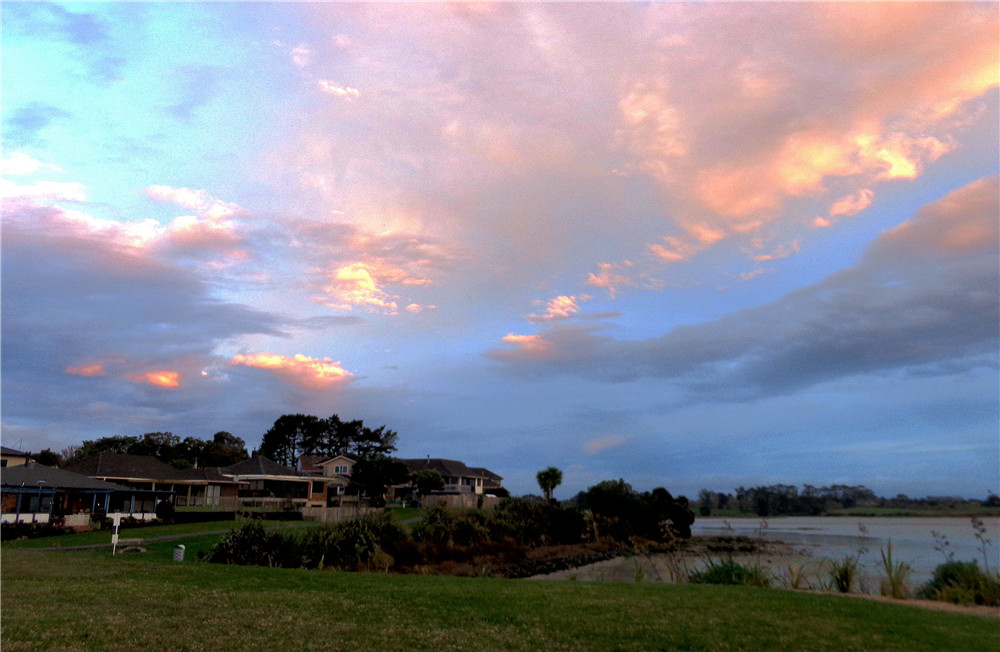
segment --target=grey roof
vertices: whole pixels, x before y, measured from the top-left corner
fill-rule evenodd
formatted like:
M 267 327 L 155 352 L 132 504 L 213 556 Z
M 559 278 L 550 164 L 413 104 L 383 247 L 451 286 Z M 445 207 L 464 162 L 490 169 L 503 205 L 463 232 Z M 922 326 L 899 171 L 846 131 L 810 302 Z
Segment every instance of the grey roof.
M 30 454 L 23 452 L 4 446 L 0 446 L 0 454 L 10 456 L 21 456 L 28 457 Z
M 0 470 L 0 481 L 4 487 L 37 487 L 61 489 L 73 489 L 119 491 L 129 491 L 127 488 L 111 483 L 95 479 L 62 469 L 35 464 L 30 464 L 25 466 L 7 467 Z M 39 485 L 40 480 L 43 484 Z
M 219 469 L 220 472 L 227 475 L 237 475 L 241 476 L 254 475 L 285 476 L 300 476 L 304 479 L 308 479 L 308 477 L 289 467 L 280 464 L 263 456 L 255 456 L 248 460 L 241 461 L 229 466 Z
M 93 478 L 105 478 L 175 482 L 188 482 L 209 481 L 217 483 L 230 483 L 233 479 L 224 477 L 220 474 L 218 469 L 209 468 L 193 469 L 176 469 L 154 457 L 104 452 L 88 457 L 66 466 L 66 470 Z
M 488 479 L 501 478 L 485 469 L 476 467 L 471 468 L 459 461 L 436 458 L 419 458 L 417 459 L 400 459 L 399 461 L 405 464 L 409 472 L 413 473 L 426 469 L 438 471 L 444 477 L 450 476 L 455 477 L 479 477 Z

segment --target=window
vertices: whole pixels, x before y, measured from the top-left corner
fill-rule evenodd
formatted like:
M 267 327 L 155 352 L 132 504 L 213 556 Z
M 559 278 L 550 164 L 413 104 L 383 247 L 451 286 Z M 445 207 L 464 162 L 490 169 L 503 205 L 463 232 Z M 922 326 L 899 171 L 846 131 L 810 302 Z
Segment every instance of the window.
M 312 494 L 319 494 L 323 493 L 323 488 L 325 483 L 321 481 L 312 481 Z
M 349 474 L 349 467 L 346 465 L 334 465 L 334 473 L 337 475 L 345 475 Z

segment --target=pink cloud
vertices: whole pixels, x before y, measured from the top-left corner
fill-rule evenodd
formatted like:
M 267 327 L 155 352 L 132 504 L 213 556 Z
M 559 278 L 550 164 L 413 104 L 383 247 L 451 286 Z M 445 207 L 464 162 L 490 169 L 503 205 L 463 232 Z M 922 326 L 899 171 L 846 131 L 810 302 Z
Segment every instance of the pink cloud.
M 588 440 L 584 443 L 582 448 L 584 453 L 588 455 L 594 455 L 615 448 L 619 447 L 625 444 L 627 440 L 619 436 L 606 436 Z
M 127 375 L 130 380 L 146 383 L 158 387 L 168 389 L 175 389 L 181 386 L 181 377 L 179 372 L 168 370 L 157 370 Z
M 547 302 L 545 312 L 541 314 L 532 314 L 527 317 L 531 321 L 548 321 L 566 319 L 580 311 L 579 302 L 587 301 L 591 299 L 590 295 L 571 296 L 561 295 L 551 299 Z
M 79 365 L 70 366 L 65 369 L 66 373 L 87 377 L 96 377 L 105 376 L 106 374 L 103 363 L 84 363 Z
M 196 190 L 159 185 L 150 185 L 145 190 L 145 194 L 152 199 L 159 201 L 174 203 L 184 208 L 195 211 L 199 216 L 213 221 L 229 219 L 240 213 L 241 209 L 238 205 L 226 202 L 210 196 L 205 190 Z
M 314 358 L 300 354 L 289 356 L 264 352 L 251 354 L 237 354 L 230 361 L 230 365 L 240 365 L 269 370 L 284 379 L 306 389 L 317 390 L 327 389 L 349 380 L 353 375 L 342 367 L 340 362 L 334 362 L 328 357 Z
M 616 294 L 621 287 L 633 285 L 633 280 L 619 271 L 626 267 L 633 267 L 634 263 L 630 261 L 625 261 L 621 264 L 607 263 L 598 263 L 599 272 L 595 273 L 589 273 L 584 285 L 595 287 L 605 288 L 611 298 L 615 298 Z
M 871 204 L 874 194 L 872 190 L 865 188 L 853 194 L 836 201 L 829 209 L 829 216 L 849 216 L 854 215 L 866 209 Z

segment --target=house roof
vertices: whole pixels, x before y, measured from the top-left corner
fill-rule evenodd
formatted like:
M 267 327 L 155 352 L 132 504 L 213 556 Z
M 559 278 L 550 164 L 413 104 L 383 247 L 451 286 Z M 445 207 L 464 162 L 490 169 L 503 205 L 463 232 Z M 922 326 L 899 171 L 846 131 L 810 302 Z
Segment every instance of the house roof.
M 128 489 L 119 485 L 95 479 L 69 471 L 37 464 L 30 464 L 25 466 L 5 467 L 0 472 L 0 482 L 7 487 L 36 487 L 40 486 L 51 489 L 70 489 L 120 491 L 128 491 Z M 45 483 L 39 486 L 39 482 Z
M 488 474 L 485 469 L 468 467 L 463 463 L 459 461 L 436 458 L 419 458 L 417 459 L 400 459 L 399 461 L 405 464 L 409 472 L 412 473 L 423 470 L 435 470 L 443 476 L 464 477 L 480 477 L 489 479 L 496 474 Z
M 503 478 L 499 475 L 483 467 L 470 467 L 471 470 L 477 472 L 492 484 L 499 486 Z
M 66 470 L 93 478 L 112 478 L 124 480 L 149 480 L 169 482 L 234 482 L 231 478 L 224 477 L 217 469 L 208 468 L 196 469 L 176 469 L 154 457 L 102 452 L 66 466 Z
M 30 454 L 23 452 L 10 448 L 4 446 L 0 446 L 0 454 L 7 456 L 19 456 L 28 457 Z
M 308 479 L 308 476 L 303 475 L 291 468 L 280 464 L 263 456 L 255 456 L 250 459 L 242 461 L 218 470 L 222 473 L 231 476 L 252 476 L 256 475 L 269 476 L 293 476 Z
M 298 458 L 297 465 L 299 471 L 305 473 L 316 473 L 321 471 L 320 465 L 326 458 L 326 456 L 318 455 L 303 455 Z

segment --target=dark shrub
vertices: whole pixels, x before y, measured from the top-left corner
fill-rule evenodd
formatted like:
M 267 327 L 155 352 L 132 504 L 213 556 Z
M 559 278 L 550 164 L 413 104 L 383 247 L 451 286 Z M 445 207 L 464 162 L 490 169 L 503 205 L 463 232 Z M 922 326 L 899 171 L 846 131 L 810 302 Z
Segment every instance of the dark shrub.
M 690 575 L 690 582 L 695 583 L 753 586 L 766 587 L 770 585 L 770 580 L 760 567 L 755 565 L 742 565 L 732 560 L 726 560 L 722 562 L 714 562 L 710 560 L 708 566 L 704 570 L 695 572 Z
M 155 508 L 155 512 L 157 519 L 169 523 L 173 521 L 175 510 L 174 505 L 168 501 L 164 500 L 157 503 Z
M 968 562 L 950 561 L 936 567 L 931 581 L 919 590 L 917 597 L 921 598 L 963 604 L 971 604 L 993 606 L 1000 606 L 1000 578 L 995 574 L 984 572 L 975 561 Z
M 281 535 L 276 534 L 270 535 L 265 530 L 263 524 L 258 521 L 251 521 L 232 531 L 221 540 L 205 557 L 206 561 L 214 563 L 245 565 L 273 566 Z

